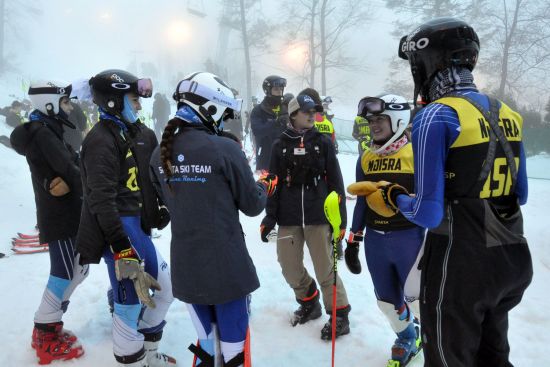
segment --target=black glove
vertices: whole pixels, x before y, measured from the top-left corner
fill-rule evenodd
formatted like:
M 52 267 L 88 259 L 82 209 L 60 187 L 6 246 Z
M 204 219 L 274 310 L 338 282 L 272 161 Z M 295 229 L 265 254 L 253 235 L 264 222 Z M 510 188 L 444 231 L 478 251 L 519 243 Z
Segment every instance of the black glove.
M 157 228 L 159 230 L 161 230 L 166 227 L 169 223 L 171 218 L 170 219 L 170 214 L 166 206 L 164 205 L 163 205 L 159 207 L 159 218 Z
M 362 269 L 361 268 L 361 264 L 358 257 L 359 253 L 360 244 L 363 239 L 363 234 L 361 231 L 355 234 L 351 231 L 348 240 L 346 240 L 347 246 L 345 250 L 345 256 L 344 254 L 346 265 L 352 274 L 360 274 Z
M 274 229 L 276 224 L 276 220 L 270 216 L 266 216 L 262 221 L 260 228 L 261 240 L 266 243 L 270 241 L 268 239 L 267 237 L 270 232 Z

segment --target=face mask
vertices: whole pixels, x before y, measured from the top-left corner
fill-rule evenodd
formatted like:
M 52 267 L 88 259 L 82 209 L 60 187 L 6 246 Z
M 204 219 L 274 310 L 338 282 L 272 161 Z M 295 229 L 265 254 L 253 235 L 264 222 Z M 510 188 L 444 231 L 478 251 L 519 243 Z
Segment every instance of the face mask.
M 137 112 L 133 107 L 131 102 L 128 96 L 128 94 L 125 94 L 123 100 L 123 109 L 121 113 L 123 118 L 128 122 L 133 123 L 137 121 L 139 117 Z

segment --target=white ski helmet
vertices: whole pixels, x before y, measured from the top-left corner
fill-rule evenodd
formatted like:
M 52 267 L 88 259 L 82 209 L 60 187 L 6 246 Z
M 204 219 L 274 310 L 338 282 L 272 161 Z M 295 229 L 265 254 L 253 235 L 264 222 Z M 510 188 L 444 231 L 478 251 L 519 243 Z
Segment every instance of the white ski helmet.
M 222 121 L 235 116 L 234 112 L 240 112 L 242 104 L 242 99 L 236 99 L 232 90 L 220 77 L 208 72 L 196 72 L 188 75 L 178 83 L 176 90 L 173 95 L 173 99 L 178 102 L 178 108 L 180 108 L 180 104 L 185 104 L 192 108 L 199 116 L 205 125 L 217 133 Z
M 358 116 L 366 118 L 373 115 L 385 115 L 389 117 L 393 134 L 391 138 L 379 148 L 372 151 L 375 153 L 379 153 L 402 136 L 410 122 L 411 114 L 411 109 L 409 104 L 405 98 L 401 96 L 392 94 L 384 94 L 377 97 L 365 97 L 360 100 L 358 107 Z
M 50 116 L 54 116 L 58 114 L 60 110 L 59 104 L 61 97 L 70 97 L 72 86 L 65 83 L 50 81 L 37 81 L 31 83 L 28 92 L 29 98 L 34 108 L 35 108 L 44 114 Z

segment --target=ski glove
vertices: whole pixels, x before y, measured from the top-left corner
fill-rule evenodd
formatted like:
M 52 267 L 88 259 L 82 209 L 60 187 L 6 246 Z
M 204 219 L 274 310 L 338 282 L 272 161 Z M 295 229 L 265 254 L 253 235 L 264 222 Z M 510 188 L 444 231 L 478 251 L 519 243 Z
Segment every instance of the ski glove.
M 164 205 L 163 205 L 159 207 L 159 219 L 157 227 L 158 230 L 161 230 L 166 227 L 169 223 L 171 218 L 170 219 L 170 214 L 166 206 Z
M 70 191 L 70 189 L 64 180 L 60 177 L 56 177 L 54 178 L 53 178 L 49 185 L 49 192 L 52 196 L 59 197 L 68 194 Z
M 359 252 L 360 244 L 363 240 L 363 235 L 362 230 L 356 233 L 350 232 L 348 239 L 346 241 L 347 245 L 345 251 L 345 262 L 347 266 L 351 273 L 356 274 L 360 274 L 362 269 L 361 268 L 361 264 L 358 256 Z
M 148 307 L 155 309 L 156 305 L 149 292 L 149 289 L 157 290 L 161 290 L 159 283 L 149 274 L 145 271 L 142 263 L 139 259 L 133 248 L 130 247 L 114 254 L 115 264 L 115 271 L 117 280 L 129 279 L 133 281 L 135 289 L 139 299 Z
M 278 181 L 278 177 L 276 174 L 272 174 L 267 171 L 263 170 L 262 171 L 259 178 L 257 182 L 265 187 L 266 193 L 268 197 L 272 196 L 275 192 L 277 187 Z
M 377 190 L 367 196 L 366 200 L 369 207 L 378 214 L 384 217 L 393 217 L 398 211 L 397 201 L 396 200 L 398 195 L 403 194 L 409 194 L 405 188 L 397 184 L 384 181 L 380 181 L 375 183 Z
M 267 236 L 275 227 L 276 223 L 275 219 L 269 216 L 266 216 L 262 221 L 260 228 L 260 230 L 261 238 L 262 242 L 268 243 L 269 241 Z

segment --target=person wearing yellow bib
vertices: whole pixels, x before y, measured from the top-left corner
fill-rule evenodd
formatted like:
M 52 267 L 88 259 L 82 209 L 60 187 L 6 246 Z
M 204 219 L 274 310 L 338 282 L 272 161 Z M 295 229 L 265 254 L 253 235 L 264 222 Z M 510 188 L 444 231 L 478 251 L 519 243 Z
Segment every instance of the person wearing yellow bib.
M 388 366 L 404 366 L 421 350 L 420 331 L 419 323 L 408 304 L 418 298 L 420 287 L 420 273 L 415 265 L 424 237 L 424 229 L 410 222 L 400 213 L 389 211 L 379 214 L 370 207 L 376 203 L 367 202 L 365 189 L 382 180 L 397 183 L 412 193 L 414 188 L 414 168 L 412 146 L 405 132 L 411 118 L 411 108 L 404 97 L 391 94 L 386 94 L 379 97 L 365 97 L 359 102 L 358 116 L 367 120 L 373 139 L 372 145 L 358 158 L 356 172 L 356 182 L 348 187 L 348 192 L 358 196 L 353 215 L 353 220 L 345 254 L 346 264 L 352 273 L 361 273 L 361 265 L 358 257 L 360 243 L 364 241 L 366 262 L 372 279 L 379 308 L 384 313 L 397 337 L 391 349 L 391 358 Z
M 369 123 L 367 119 L 361 116 L 357 116 L 354 120 L 352 135 L 354 139 L 358 140 L 358 152 L 360 155 L 368 149 L 372 139 L 371 138 Z
M 525 153 L 522 141 L 522 119 L 520 115 L 501 102 L 479 92 L 474 84 L 472 72 L 479 56 L 479 39 L 474 29 L 463 21 L 453 18 L 437 18 L 422 24 L 400 41 L 399 56 L 409 61 L 415 85 L 415 102 L 419 94 L 428 104 L 416 114 L 413 122 L 412 139 L 415 167 L 415 196 L 408 195 L 407 189 L 395 184 L 382 184 L 373 195 L 382 199 L 381 209 L 391 208 L 399 211 L 412 222 L 429 229 L 426 238 L 422 268 L 420 308 L 424 348 L 425 366 L 451 366 L 455 367 L 478 366 L 507 367 L 512 365 L 509 360 L 508 312 L 519 303 L 532 278 L 532 262 L 527 242 L 523 235 L 523 221 L 520 206 L 526 203 L 528 195 Z

